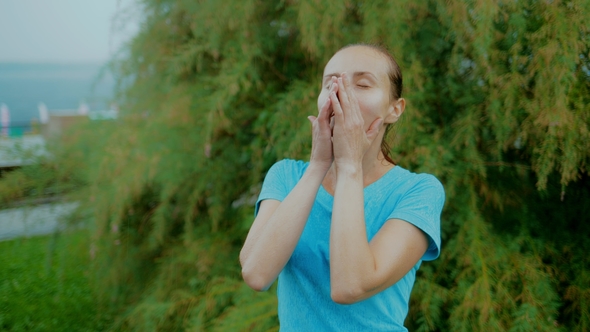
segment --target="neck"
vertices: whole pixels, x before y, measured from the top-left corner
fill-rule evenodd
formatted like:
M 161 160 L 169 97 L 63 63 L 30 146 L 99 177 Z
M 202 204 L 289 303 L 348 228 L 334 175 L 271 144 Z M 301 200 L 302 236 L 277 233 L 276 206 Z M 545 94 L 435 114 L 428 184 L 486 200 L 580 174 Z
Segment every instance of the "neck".
M 369 150 L 365 155 L 362 162 L 363 182 L 363 187 L 365 187 L 380 179 L 385 173 L 396 165 L 390 163 L 385 159 L 383 154 L 380 149 L 376 151 Z M 326 190 L 332 194 L 335 187 L 337 176 L 337 167 L 333 162 L 323 181 L 323 185 Z

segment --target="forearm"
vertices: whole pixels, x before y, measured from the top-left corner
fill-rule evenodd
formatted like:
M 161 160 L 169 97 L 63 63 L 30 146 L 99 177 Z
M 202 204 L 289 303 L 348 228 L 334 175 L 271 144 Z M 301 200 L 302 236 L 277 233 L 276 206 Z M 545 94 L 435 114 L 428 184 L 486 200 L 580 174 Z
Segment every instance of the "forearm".
M 367 287 L 371 287 L 371 279 L 376 269 L 376 262 L 367 239 L 364 211 L 363 180 L 362 167 L 358 166 L 339 170 L 337 174 L 337 182 L 335 190 L 330 239 L 330 268 L 332 297 L 337 302 L 348 302 L 352 299 L 356 299 L 358 295 L 367 293 Z
M 257 290 L 265 290 L 272 284 L 291 256 L 300 238 L 313 205 L 319 188 L 326 173 L 326 168 L 317 166 L 311 163 L 297 184 L 289 194 L 278 206 L 272 215 L 259 227 L 253 227 L 248 235 L 240 255 L 243 276 L 247 284 Z

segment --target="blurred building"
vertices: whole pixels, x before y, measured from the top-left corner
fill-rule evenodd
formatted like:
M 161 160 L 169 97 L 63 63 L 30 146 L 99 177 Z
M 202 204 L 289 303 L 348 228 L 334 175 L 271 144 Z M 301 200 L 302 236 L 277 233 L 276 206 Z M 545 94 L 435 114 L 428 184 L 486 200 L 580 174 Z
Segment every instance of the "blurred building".
M 118 111 L 116 105 L 111 106 L 110 110 L 91 111 L 86 103 L 81 103 L 79 109 L 49 110 L 43 102 L 38 105 L 39 116 L 39 120 L 35 119 L 29 123 L 25 124 L 13 123 L 10 122 L 10 113 L 7 105 L 2 104 L 0 108 L 0 177 L 2 170 L 10 169 L 33 163 L 39 157 L 46 154 L 45 143 L 48 139 L 59 139 L 62 134 L 73 126 L 79 125 L 89 121 L 112 120 L 117 119 L 118 115 Z

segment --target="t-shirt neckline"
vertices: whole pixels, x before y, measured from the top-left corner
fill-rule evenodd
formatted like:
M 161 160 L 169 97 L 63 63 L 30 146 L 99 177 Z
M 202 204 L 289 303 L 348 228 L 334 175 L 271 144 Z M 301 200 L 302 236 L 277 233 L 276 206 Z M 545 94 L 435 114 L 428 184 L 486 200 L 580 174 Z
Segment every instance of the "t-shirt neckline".
M 395 166 L 390 169 L 378 179 L 362 189 L 364 192 L 371 188 L 371 187 L 375 186 L 380 183 L 387 177 L 394 173 L 397 173 L 397 169 L 398 169 L 402 170 L 403 168 L 398 165 L 393 165 Z M 327 191 L 324 187 L 323 184 L 320 184 L 320 190 L 321 190 L 326 194 L 333 199 L 335 197 Z

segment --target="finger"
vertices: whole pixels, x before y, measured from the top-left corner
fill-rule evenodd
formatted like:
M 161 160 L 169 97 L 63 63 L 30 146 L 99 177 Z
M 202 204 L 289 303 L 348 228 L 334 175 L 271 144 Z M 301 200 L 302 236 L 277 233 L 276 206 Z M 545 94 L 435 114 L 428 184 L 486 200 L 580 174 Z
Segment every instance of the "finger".
M 337 125 L 338 124 L 342 121 L 343 121 L 343 111 L 337 96 L 336 92 L 332 92 L 329 97 L 331 101 L 333 112 L 334 110 L 334 119 Z
M 342 82 L 343 88 L 344 88 L 346 92 L 348 97 L 350 97 L 351 96 L 352 88 L 350 79 L 346 71 L 341 74 L 340 81 Z
M 330 120 L 330 126 L 331 136 L 333 136 L 333 132 L 335 123 L 335 121 L 334 117 L 331 117 Z
M 344 88 L 346 92 L 348 102 L 350 107 L 348 114 L 357 118 L 363 119 L 358 107 L 358 100 L 356 99 L 356 95 L 353 88 L 352 83 L 349 76 L 346 72 L 343 72 L 341 76 Z
M 321 112 L 322 109 L 326 107 L 329 107 L 329 105 L 326 105 L 330 103 L 330 99 L 329 96 L 319 108 L 319 112 Z M 328 96 L 333 90 L 334 92 L 335 87 L 332 81 L 331 83 L 330 81 L 328 91 Z
M 308 119 L 312 122 L 312 126 L 313 126 L 317 125 L 320 131 L 320 132 L 324 132 L 329 129 L 329 120 L 331 111 L 330 110 L 331 102 L 330 98 L 327 98 L 327 99 L 324 103 L 320 108 L 319 113 L 317 117 L 313 116 L 308 116 Z
M 339 88 L 338 83 L 338 78 L 336 76 L 332 76 L 331 81 L 330 91 L 328 92 L 335 92 L 338 97 L 338 92 Z
M 320 120 L 321 121 L 328 121 L 331 114 L 330 115 L 331 112 L 329 110 L 331 105 L 331 101 L 330 98 L 327 98 L 320 110 L 318 117 Z
M 367 139 L 371 142 L 376 138 L 381 129 L 381 127 L 383 123 L 383 119 L 381 118 L 377 118 L 372 122 L 367 131 L 366 134 Z
M 346 73 L 342 73 L 341 77 L 338 78 L 338 95 L 341 106 L 345 116 L 347 116 L 350 111 L 350 104 L 348 96 L 349 92 L 347 88 L 344 83 L 342 76 L 346 75 L 344 74 Z

